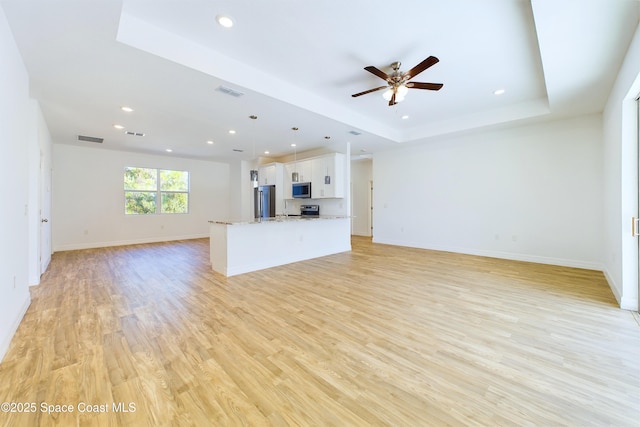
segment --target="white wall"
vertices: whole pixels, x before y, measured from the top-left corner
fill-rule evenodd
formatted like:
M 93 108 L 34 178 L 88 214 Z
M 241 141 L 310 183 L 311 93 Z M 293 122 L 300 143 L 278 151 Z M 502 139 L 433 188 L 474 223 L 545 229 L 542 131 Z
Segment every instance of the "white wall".
M 372 171 L 372 163 L 371 159 L 359 159 L 351 162 L 351 186 L 352 190 L 351 194 L 352 208 L 352 235 L 371 236 L 371 203 L 371 182 L 373 178 Z
M 638 310 L 638 239 L 631 236 L 631 218 L 638 215 L 638 185 L 636 164 L 638 157 L 637 114 L 635 98 L 640 94 L 640 25 L 631 43 L 624 61 L 608 100 L 603 116 L 604 150 L 604 228 L 605 232 L 603 261 L 605 266 L 605 273 L 611 287 L 622 308 Z
M 28 76 L 7 23 L 4 11 L 0 7 L 0 97 L 0 147 L 2 151 L 0 158 L 0 181 L 2 185 L 2 209 L 0 209 L 0 361 L 6 352 L 12 337 L 30 303 L 30 297 L 28 286 L 29 232 L 28 228 L 29 196 L 29 141 L 33 110 L 32 102 L 29 98 Z
M 203 237 L 209 237 L 209 219 L 228 218 L 230 199 L 230 169 L 229 164 L 172 157 L 131 153 L 104 149 L 55 144 L 54 150 L 52 230 L 54 251 Z M 186 170 L 190 172 L 190 213 L 183 215 L 124 215 L 123 171 L 128 166 Z
M 592 115 L 564 120 L 484 132 L 431 142 L 418 146 L 376 154 L 374 158 L 374 242 L 385 243 L 596 269 L 602 268 L 602 206 L 601 115 Z

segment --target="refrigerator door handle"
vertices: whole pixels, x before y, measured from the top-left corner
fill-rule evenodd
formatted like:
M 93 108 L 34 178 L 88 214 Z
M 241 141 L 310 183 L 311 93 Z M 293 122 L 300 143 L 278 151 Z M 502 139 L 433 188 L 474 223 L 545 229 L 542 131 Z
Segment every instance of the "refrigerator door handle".
M 260 190 L 259 193 L 259 217 L 263 217 L 264 216 L 263 201 L 263 191 Z

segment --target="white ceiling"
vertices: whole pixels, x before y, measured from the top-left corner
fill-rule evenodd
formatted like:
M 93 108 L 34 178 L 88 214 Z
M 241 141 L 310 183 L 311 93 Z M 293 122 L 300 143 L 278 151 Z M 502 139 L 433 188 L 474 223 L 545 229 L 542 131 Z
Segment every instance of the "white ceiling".
M 342 151 L 350 141 L 353 155 L 376 152 L 407 144 L 423 143 L 431 138 L 487 126 L 502 125 L 515 121 L 540 120 L 601 111 L 640 18 L 639 0 L 407 0 L 399 6 L 377 0 L 324 1 L 174 0 L 0 0 L 31 79 L 32 96 L 39 100 L 55 143 L 94 145 L 77 141 L 78 134 L 105 138 L 101 147 L 162 154 L 170 147 L 173 155 L 209 159 L 250 159 L 268 149 L 273 157 L 292 153 L 291 143 L 296 142 L 298 152 L 319 147 Z M 440 91 L 410 90 L 405 101 L 390 108 L 378 92 L 352 99 L 351 95 L 386 83 L 363 69 L 370 64 L 388 72 L 391 62 L 401 61 L 404 72 L 432 54 L 441 61 L 412 80 L 445 84 Z M 214 19 L 219 13 L 231 16 L 236 23 L 230 30 L 219 26 Z M 245 94 L 237 98 L 215 91 L 221 85 Z M 130 136 L 112 126 L 119 123 L 129 131 L 146 133 L 144 137 Z M 136 111 L 127 114 L 119 109 L 126 104 Z M 494 89 L 506 89 L 502 96 L 493 95 Z

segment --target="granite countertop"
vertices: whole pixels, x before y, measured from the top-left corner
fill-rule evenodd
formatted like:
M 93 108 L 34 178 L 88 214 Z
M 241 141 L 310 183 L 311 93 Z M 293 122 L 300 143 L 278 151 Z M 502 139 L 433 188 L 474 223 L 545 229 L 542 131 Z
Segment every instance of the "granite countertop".
M 211 220 L 208 222 L 212 224 L 231 225 L 258 224 L 264 223 L 283 222 L 311 221 L 333 219 L 344 219 L 350 216 L 338 215 L 303 216 L 297 215 L 283 216 L 285 215 L 268 218 L 259 218 L 240 220 Z

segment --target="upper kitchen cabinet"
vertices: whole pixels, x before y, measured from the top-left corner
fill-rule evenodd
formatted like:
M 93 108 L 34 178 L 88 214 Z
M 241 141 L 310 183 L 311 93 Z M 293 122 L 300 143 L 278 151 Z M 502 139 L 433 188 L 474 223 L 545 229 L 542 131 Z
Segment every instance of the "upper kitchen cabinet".
M 345 172 L 345 155 L 340 153 L 332 153 L 332 154 L 319 157 L 312 159 L 312 199 L 329 198 L 344 198 Z
M 298 182 L 311 182 L 313 178 L 312 171 L 313 164 L 313 160 L 301 160 L 293 163 L 293 172 L 298 172 Z
M 340 153 L 333 153 L 331 154 L 284 164 L 284 199 L 292 199 L 292 174 L 297 173 L 298 178 L 297 182 L 311 182 L 311 199 L 334 198 L 344 198 L 345 192 L 345 155 Z
M 272 163 L 268 164 L 262 165 L 258 167 L 258 173 L 259 185 L 270 185 L 283 186 L 283 177 L 284 169 L 283 164 L 279 163 Z

